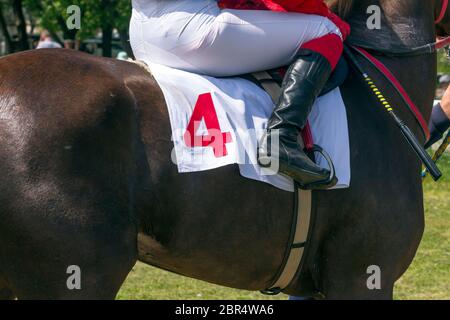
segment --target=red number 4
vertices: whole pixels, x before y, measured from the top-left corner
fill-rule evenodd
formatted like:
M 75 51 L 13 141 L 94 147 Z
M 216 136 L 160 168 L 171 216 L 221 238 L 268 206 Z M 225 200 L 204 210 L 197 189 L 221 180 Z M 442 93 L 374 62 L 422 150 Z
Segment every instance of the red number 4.
M 232 137 L 229 132 L 223 133 L 220 127 L 219 121 L 211 94 L 209 93 L 199 95 L 191 118 L 184 136 L 184 140 L 187 146 L 192 148 L 197 147 L 212 147 L 216 158 L 223 157 L 228 154 L 226 144 L 232 142 Z M 207 129 L 207 135 L 199 136 L 197 132 L 202 122 L 203 119 Z

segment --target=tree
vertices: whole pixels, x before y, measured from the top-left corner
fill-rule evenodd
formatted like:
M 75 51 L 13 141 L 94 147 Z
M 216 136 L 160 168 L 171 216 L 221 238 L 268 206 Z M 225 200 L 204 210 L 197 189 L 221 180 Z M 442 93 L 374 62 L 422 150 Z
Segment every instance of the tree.
M 99 28 L 102 30 L 102 36 L 103 56 L 111 57 L 112 52 L 112 42 L 113 30 L 117 28 L 122 41 L 122 45 L 127 44 L 123 48 L 131 55 L 131 51 L 128 44 L 128 27 L 131 16 L 131 2 L 128 0 L 109 0 L 93 1 L 85 0 L 81 7 L 85 9 L 89 16 L 85 15 L 83 25 L 87 23 L 89 24 L 87 28 L 82 28 L 83 32 L 87 31 L 90 32 Z
M 27 8 L 34 17 L 39 17 L 38 24 L 40 27 L 49 31 L 54 39 L 62 44 L 64 40 L 76 40 L 77 34 L 80 31 L 76 29 L 69 29 L 66 22 L 68 17 L 67 12 L 67 8 L 73 4 L 80 5 L 81 1 L 59 0 L 24 0 Z M 62 40 L 59 36 L 60 32 L 62 35 Z
M 100 0 L 96 1 L 90 0 L 0 0 L 0 31 L 3 33 L 9 53 L 13 51 L 14 39 L 18 39 L 17 50 L 24 50 L 28 48 L 27 31 L 27 19 L 32 22 L 31 30 L 35 26 L 48 30 L 52 35 L 55 40 L 61 43 L 65 40 L 82 41 L 88 38 L 95 37 L 101 30 L 103 45 L 103 56 L 112 56 L 112 49 L 113 31 L 117 30 L 120 36 L 122 44 L 127 51 L 131 56 L 131 50 L 128 43 L 128 26 L 131 14 L 131 1 L 127 0 Z M 80 8 L 81 16 L 81 29 L 76 29 L 68 28 L 67 21 L 69 17 L 67 10 L 71 5 L 75 5 Z M 8 28 L 9 22 L 16 27 L 17 35 L 13 36 Z
M 30 49 L 29 48 L 26 19 L 24 13 L 22 0 L 6 0 L 4 1 L 0 1 L 0 29 L 2 32 L 6 45 L 7 54 L 8 53 Z M 16 32 L 15 34 L 11 34 L 9 26 L 15 26 Z
M 40 26 L 54 33 L 62 32 L 64 40 L 82 40 L 96 35 L 97 31 L 101 29 L 102 37 L 103 55 L 109 57 L 112 53 L 112 46 L 113 30 L 116 28 L 123 37 L 128 37 L 128 25 L 131 14 L 131 4 L 129 0 L 102 0 L 98 1 L 86 0 L 24 0 L 27 7 L 36 17 L 40 17 Z M 68 18 L 67 8 L 72 5 L 76 5 L 80 7 L 81 11 L 81 29 L 68 30 L 66 22 Z
M 19 51 L 28 50 L 29 48 L 27 29 L 27 26 L 25 16 L 23 10 L 23 4 L 22 0 L 12 0 L 12 3 L 15 20 L 15 24 L 17 29 L 17 37 L 18 37 L 16 50 L 17 49 Z
M 131 1 L 122 0 L 117 2 L 116 7 L 118 14 L 116 18 L 116 27 L 118 30 L 122 46 L 127 53 L 129 57 L 134 57 L 129 40 L 129 24 L 131 17 L 132 8 L 131 7 Z
M 13 45 L 12 38 L 8 29 L 8 24 L 6 18 L 6 13 L 4 9 L 4 3 L 0 1 L 0 27 L 6 46 L 6 52 L 9 53 L 13 51 Z

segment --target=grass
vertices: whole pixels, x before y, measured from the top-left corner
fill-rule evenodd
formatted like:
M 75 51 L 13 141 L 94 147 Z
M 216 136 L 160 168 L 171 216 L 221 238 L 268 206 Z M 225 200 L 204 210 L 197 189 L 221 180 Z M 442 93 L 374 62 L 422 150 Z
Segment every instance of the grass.
M 431 178 L 428 178 L 424 185 L 425 193 L 425 206 L 426 228 L 425 233 L 417 254 L 410 268 L 397 284 L 395 294 L 396 299 L 450 299 L 450 199 L 450 155 L 448 154 L 440 161 L 439 166 L 445 175 L 439 183 L 434 183 Z
M 395 290 L 395 299 L 450 299 L 450 221 L 449 217 L 450 207 L 450 155 L 448 154 L 439 162 L 445 177 L 438 183 L 434 183 L 428 178 L 424 185 L 425 192 L 426 228 L 423 240 L 413 263 L 409 269 L 396 285 Z M 179 276 L 138 263 L 133 269 L 118 295 L 118 299 L 187 299 L 191 300 L 204 299 L 248 299 L 252 300 L 263 299 L 288 299 L 284 294 L 274 297 L 268 297 L 255 292 L 251 292 L 220 287 L 199 281 Z
M 440 50 L 439 54 L 438 55 L 438 68 L 439 72 L 446 74 L 450 74 L 450 65 L 449 60 L 447 56 L 447 54 L 444 50 Z

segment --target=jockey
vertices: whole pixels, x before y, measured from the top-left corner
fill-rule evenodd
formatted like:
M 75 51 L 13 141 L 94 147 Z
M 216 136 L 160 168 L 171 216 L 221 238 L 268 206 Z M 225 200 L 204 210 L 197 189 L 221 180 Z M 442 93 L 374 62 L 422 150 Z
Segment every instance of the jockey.
M 267 166 L 271 160 L 271 134 L 276 130 L 279 134 L 279 172 L 292 176 L 303 188 L 329 188 L 337 182 L 324 185 L 329 179 L 330 171 L 320 167 L 310 160 L 297 142 L 298 134 L 306 123 L 314 101 L 320 93 L 338 62 L 343 50 L 343 40 L 348 36 L 350 29 L 348 25 L 330 11 L 323 0 L 133 0 L 133 11 L 130 27 L 130 40 L 136 58 L 191 72 L 219 77 L 232 76 L 267 70 L 290 65 L 283 83 L 282 94 L 268 123 L 267 132 L 258 150 L 260 164 Z

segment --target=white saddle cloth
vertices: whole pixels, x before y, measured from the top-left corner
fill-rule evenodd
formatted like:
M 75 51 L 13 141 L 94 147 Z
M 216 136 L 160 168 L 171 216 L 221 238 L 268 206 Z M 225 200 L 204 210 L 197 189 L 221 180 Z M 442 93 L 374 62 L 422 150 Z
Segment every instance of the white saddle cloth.
M 277 175 L 275 171 L 261 168 L 257 162 L 257 145 L 265 130 L 267 122 L 274 108 L 273 102 L 267 93 L 251 82 L 240 78 L 215 78 L 191 73 L 151 63 L 146 61 L 164 94 L 170 118 L 174 147 L 172 158 L 180 173 L 194 172 L 208 170 L 232 164 L 238 164 L 242 176 L 270 184 L 285 191 L 294 192 L 294 184 L 292 179 L 282 175 Z M 309 119 L 315 144 L 320 145 L 332 158 L 339 181 L 335 188 L 347 188 L 350 183 L 350 154 L 348 128 L 346 111 L 339 87 L 326 95 L 317 99 Z M 320 155 L 316 162 L 323 167 L 328 167 L 326 162 Z

